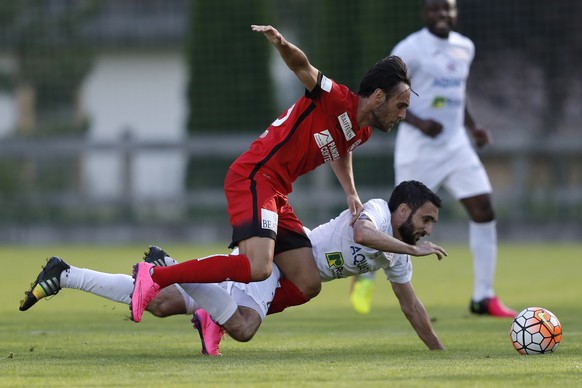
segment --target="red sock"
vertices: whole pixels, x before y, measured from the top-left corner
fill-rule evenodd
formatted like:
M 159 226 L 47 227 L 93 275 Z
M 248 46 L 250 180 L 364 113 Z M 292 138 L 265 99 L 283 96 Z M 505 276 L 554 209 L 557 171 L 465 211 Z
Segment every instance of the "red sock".
M 249 259 L 246 255 L 242 254 L 236 255 L 216 255 L 203 258 L 186 261 L 178 264 L 166 267 L 157 266 L 153 268 L 152 279 L 163 288 L 175 283 L 208 283 L 221 282 L 225 280 L 230 280 L 247 283 L 251 281 L 251 271 Z
M 286 279 L 282 278 L 279 280 L 280 286 L 276 290 L 274 297 L 267 313 L 268 315 L 277 313 L 283 311 L 287 307 L 289 307 L 303 304 L 308 301 L 304 295 L 298 287 L 290 281 Z

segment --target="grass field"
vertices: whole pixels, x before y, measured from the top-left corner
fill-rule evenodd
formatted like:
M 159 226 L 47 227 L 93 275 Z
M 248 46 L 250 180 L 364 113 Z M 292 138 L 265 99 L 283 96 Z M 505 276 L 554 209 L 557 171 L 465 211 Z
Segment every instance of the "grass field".
M 59 255 L 73 265 L 104 271 L 129 273 L 132 264 L 141 259 L 142 246 L 104 247 L 1 247 L 0 296 L 0 387 L 160 386 L 253 387 L 329 387 L 428 386 L 432 387 L 505 386 L 582 386 L 582 245 L 528 245 L 500 245 L 496 290 L 506 303 L 517 310 L 537 304 L 553 311 L 561 321 L 565 333 L 556 353 L 538 356 L 521 356 L 513 349 L 508 336 L 510 320 L 469 316 L 467 308 L 471 290 L 472 266 L 468 250 L 462 246 L 447 246 L 450 256 L 441 263 L 432 258 L 415 259 L 414 287 L 434 321 L 435 328 L 448 350 L 441 352 L 427 350 L 404 318 L 388 285 L 379 274 L 372 312 L 367 316 L 359 316 L 348 304 L 349 281 L 343 280 L 325 284 L 322 293 L 311 303 L 268 317 L 252 342 L 241 344 L 227 337 L 220 346 L 224 357 L 211 358 L 200 355 L 198 336 L 191 328 L 190 317 L 180 316 L 161 319 L 146 314 L 139 325 L 128 320 L 128 308 L 77 290 L 63 290 L 50 300 L 40 302 L 26 313 L 17 310 L 23 292 L 38 273 L 47 256 Z M 223 247 L 167 246 L 167 250 L 178 259 L 206 255 Z

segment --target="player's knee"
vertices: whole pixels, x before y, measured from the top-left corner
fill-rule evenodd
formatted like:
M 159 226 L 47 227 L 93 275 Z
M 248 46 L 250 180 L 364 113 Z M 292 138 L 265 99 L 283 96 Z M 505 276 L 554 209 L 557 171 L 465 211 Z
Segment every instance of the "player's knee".
M 266 279 L 271 275 L 272 271 L 272 263 L 266 262 L 268 263 L 252 263 L 251 266 L 251 277 L 252 281 L 261 281 Z
M 303 294 L 306 299 L 309 300 L 317 296 L 320 292 L 322 287 L 320 278 L 318 273 L 316 274 L 319 276 L 305 276 L 301 277 L 299 282 L 298 279 L 293 279 L 297 282 L 293 284 L 295 284 Z
M 493 206 L 484 206 L 477 209 L 477 211 L 473 214 L 472 221 L 473 221 L 477 223 L 486 223 L 495 220 L 495 213 L 492 207 Z
M 470 217 L 473 222 L 479 223 L 483 223 L 490 222 L 495 220 L 495 213 L 491 199 L 489 195 L 482 195 L 464 200 L 463 201 L 464 205 L 465 205 Z
M 254 330 L 249 327 L 241 327 L 234 331 L 229 331 L 228 334 L 234 339 L 239 342 L 249 342 L 254 336 L 256 332 L 256 330 Z
M 318 278 L 303 285 L 302 290 L 304 294 L 305 298 L 309 300 L 317 296 L 320 292 L 322 287 L 321 286 L 321 282 L 319 278 Z

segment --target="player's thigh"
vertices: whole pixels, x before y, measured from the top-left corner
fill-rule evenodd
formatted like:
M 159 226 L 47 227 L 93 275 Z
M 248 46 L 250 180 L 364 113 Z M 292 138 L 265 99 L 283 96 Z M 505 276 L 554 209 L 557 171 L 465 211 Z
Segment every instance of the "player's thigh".
M 252 278 L 254 281 L 259 280 L 264 280 L 271 274 L 275 248 L 275 240 L 268 237 L 258 237 L 254 236 L 238 242 L 238 248 L 240 253 L 246 255 L 250 262 Z
M 313 258 L 312 248 L 304 247 L 290 250 L 279 253 L 275 256 L 275 262 L 281 271 L 282 276 L 293 283 L 303 292 L 306 297 L 311 298 L 317 295 L 321 289 L 321 281 L 318 269 Z

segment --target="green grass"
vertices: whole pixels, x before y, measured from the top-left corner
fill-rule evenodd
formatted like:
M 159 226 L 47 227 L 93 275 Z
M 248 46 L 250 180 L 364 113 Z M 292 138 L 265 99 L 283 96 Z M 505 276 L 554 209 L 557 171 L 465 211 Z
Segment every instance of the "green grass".
M 516 309 L 539 305 L 553 311 L 561 321 L 565 333 L 556 353 L 538 356 L 521 356 L 513 349 L 508 336 L 510 320 L 470 316 L 467 311 L 472 281 L 472 264 L 467 249 L 461 246 L 447 246 L 450 256 L 441 263 L 431 258 L 416 258 L 413 285 L 433 319 L 435 328 L 447 348 L 445 352 L 430 352 L 419 340 L 400 311 L 388 284 L 379 273 L 372 312 L 367 316 L 359 316 L 349 307 L 348 296 L 349 281 L 343 280 L 325 284 L 321 295 L 306 305 L 269 317 L 251 342 L 241 344 L 228 337 L 221 345 L 222 358 L 208 358 L 199 354 L 199 341 L 190 324 L 190 317 L 181 316 L 159 319 L 147 314 L 139 325 L 128 320 L 128 308 L 76 290 L 64 290 L 50 300 L 40 302 L 26 313 L 17 310 L 23 292 L 39 271 L 45 257 L 57 254 L 76 266 L 105 271 L 129 273 L 132 263 L 140 260 L 143 247 L 1 247 L 0 298 L 0 387 L 156 386 L 259 387 L 328 387 L 429 386 L 433 387 L 502 386 L 582 386 L 582 285 L 582 245 L 529 245 L 504 245 L 500 246 L 496 290 L 506 304 Z M 182 246 L 167 246 L 174 257 L 182 259 L 222 251 L 223 247 Z

